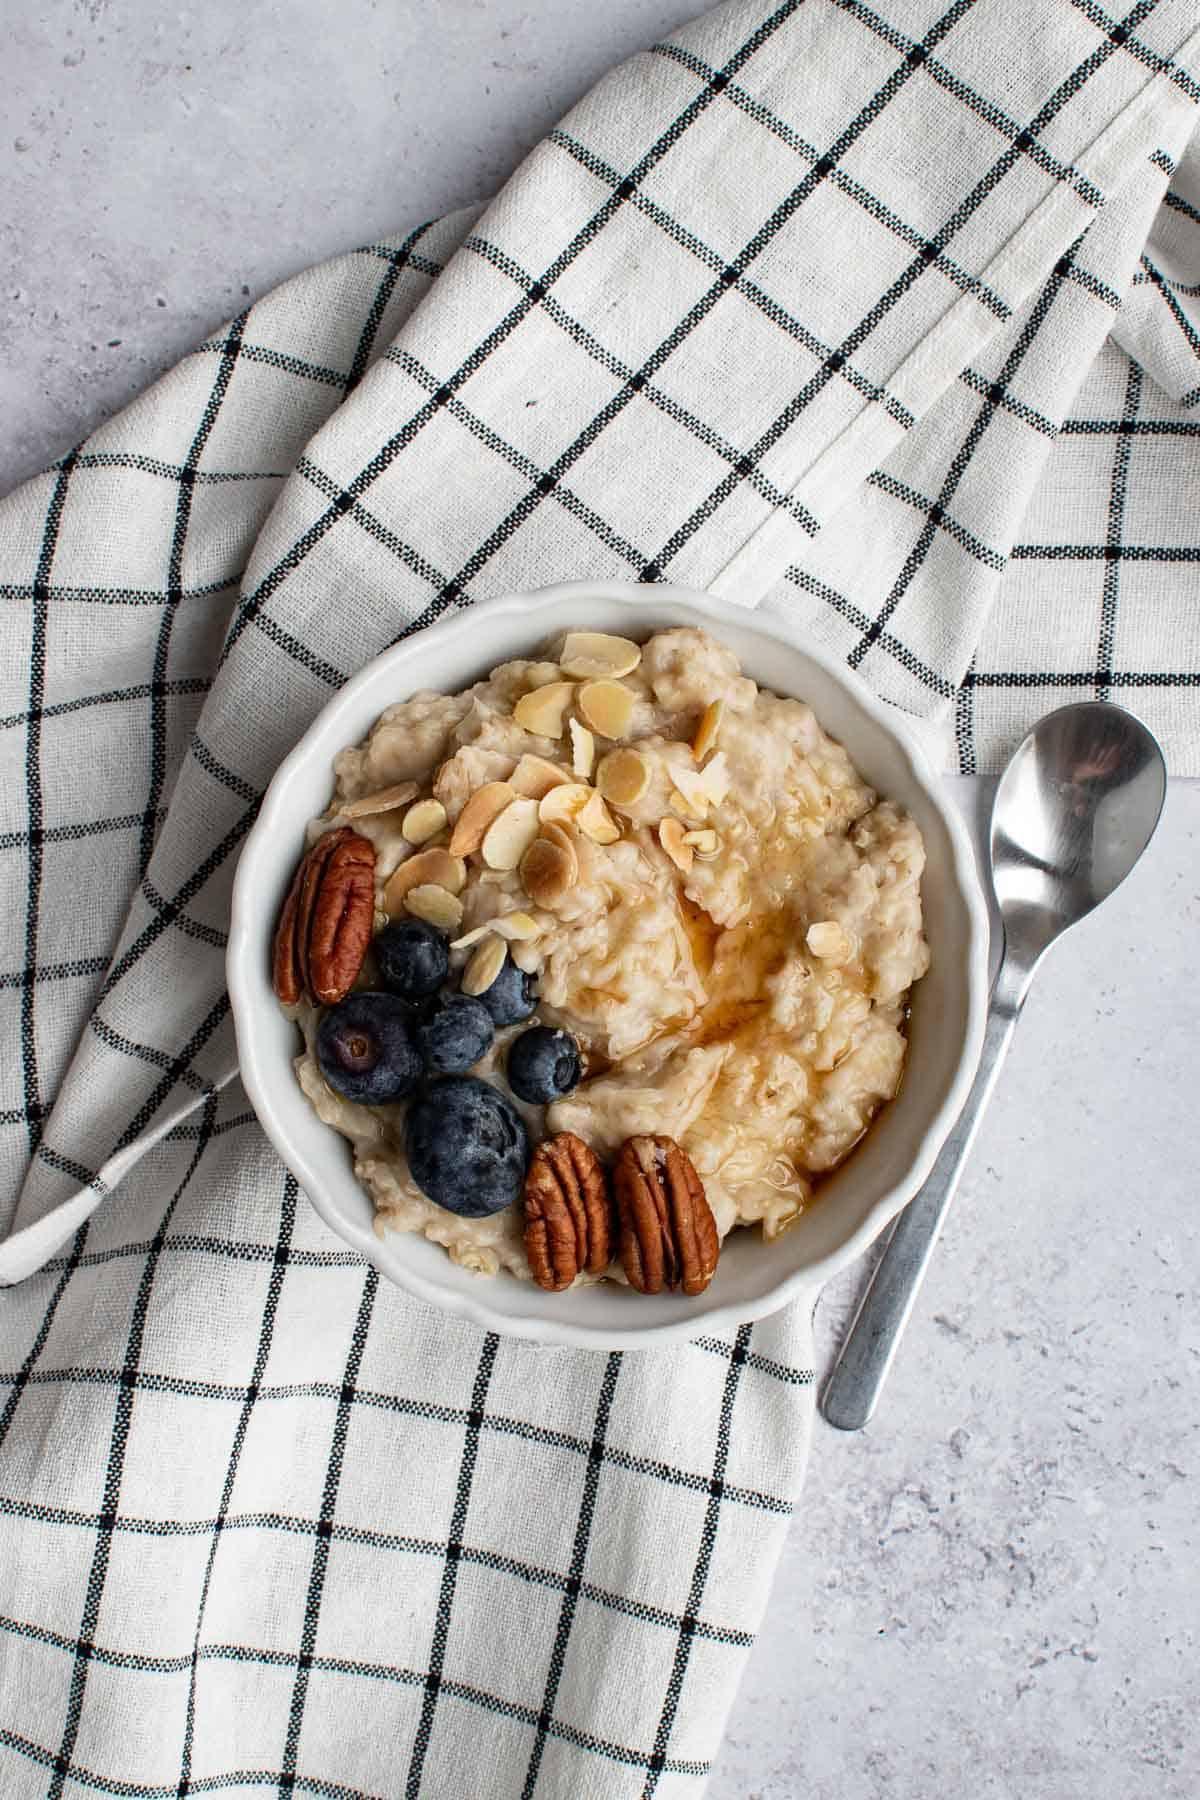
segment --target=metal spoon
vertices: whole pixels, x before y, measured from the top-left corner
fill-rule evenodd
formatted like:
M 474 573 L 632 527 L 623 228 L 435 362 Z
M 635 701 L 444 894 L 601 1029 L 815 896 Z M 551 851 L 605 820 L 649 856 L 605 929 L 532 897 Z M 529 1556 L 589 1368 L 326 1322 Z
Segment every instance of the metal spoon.
M 1101 701 L 1064 706 L 1042 719 L 1023 741 L 1002 776 L 992 807 L 989 868 L 1003 927 L 1002 959 L 993 990 L 981 1059 L 967 1103 L 922 1189 L 899 1217 L 822 1395 L 822 1410 L 829 1423 L 842 1430 L 860 1429 L 871 1417 L 912 1308 L 1037 967 L 1049 946 L 1117 888 L 1142 855 L 1158 822 L 1166 792 L 1166 765 L 1156 740 L 1141 722 L 1123 709 Z

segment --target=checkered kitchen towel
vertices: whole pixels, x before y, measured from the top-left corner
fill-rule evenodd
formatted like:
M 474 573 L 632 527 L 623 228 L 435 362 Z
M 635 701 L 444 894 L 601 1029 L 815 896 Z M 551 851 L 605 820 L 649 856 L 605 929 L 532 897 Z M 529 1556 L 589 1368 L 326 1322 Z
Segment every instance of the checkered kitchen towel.
M 0 1426 L 0 1790 L 4 1795 L 282 1793 L 571 1799 L 695 1794 L 714 1753 L 800 1481 L 810 1404 L 808 1309 L 659 1355 L 590 1356 L 495 1340 L 394 1293 L 322 1228 L 264 1142 L 237 1082 L 222 970 L 231 871 L 269 774 L 337 684 L 396 637 L 483 596 L 582 573 L 705 586 L 839 649 L 884 695 L 955 729 L 961 767 L 992 762 L 1032 715 L 1070 694 L 1112 693 L 1147 714 L 1181 767 L 1200 768 L 1196 513 L 1200 166 L 1193 156 L 1197 0 L 1142 0 L 1120 16 L 1095 0 L 734 1 L 611 75 L 542 144 L 492 206 L 367 247 L 268 296 L 0 510 L 5 685 L 0 1001 L 9 1030 L 0 1138 L 4 1164 Z

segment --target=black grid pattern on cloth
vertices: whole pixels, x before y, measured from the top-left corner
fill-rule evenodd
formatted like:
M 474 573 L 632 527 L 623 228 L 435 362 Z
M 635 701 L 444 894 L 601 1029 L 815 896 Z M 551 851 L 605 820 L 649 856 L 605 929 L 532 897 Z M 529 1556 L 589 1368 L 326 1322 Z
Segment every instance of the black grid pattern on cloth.
M 887 697 L 954 731 L 960 768 L 990 767 L 1037 710 L 1079 692 L 1125 699 L 1193 756 L 1200 655 L 1189 581 L 1200 550 L 1192 521 L 1152 501 L 1198 477 L 1194 69 L 1174 51 L 1193 21 L 1183 0 L 1078 1 L 1060 17 L 960 0 L 925 11 L 786 0 L 726 7 L 639 59 L 561 122 L 494 208 L 423 225 L 299 278 L 216 333 L 155 391 L 0 507 L 0 584 L 18 679 L 3 698 L 0 872 L 8 882 L 0 1008 L 19 1047 L 0 1092 L 0 1160 L 23 1225 L 84 1189 L 103 1203 L 10 1294 L 0 1381 L 0 1515 L 14 1552 L 0 1567 L 0 1785 L 15 1792 L 184 1796 L 256 1789 L 346 1797 L 476 1791 L 676 1799 L 704 1780 L 796 1498 L 812 1388 L 807 1322 L 796 1313 L 649 1358 L 541 1352 L 416 1307 L 327 1234 L 265 1145 L 236 1077 L 222 973 L 230 874 L 271 772 L 324 700 L 370 654 L 454 608 L 573 573 L 710 584 L 762 534 L 787 534 L 764 610 L 831 645 Z M 1126 119 L 1151 90 L 1158 108 L 1110 192 L 1092 155 L 1097 121 Z M 860 480 L 833 501 L 804 477 L 833 443 L 860 436 Z M 938 343 L 969 312 L 962 359 L 920 392 L 910 372 L 917 345 Z M 931 120 L 948 148 L 920 183 L 895 178 Z M 1054 235 L 1025 229 L 1049 197 L 1059 206 Z M 1005 55 L 998 32 L 1041 54 Z

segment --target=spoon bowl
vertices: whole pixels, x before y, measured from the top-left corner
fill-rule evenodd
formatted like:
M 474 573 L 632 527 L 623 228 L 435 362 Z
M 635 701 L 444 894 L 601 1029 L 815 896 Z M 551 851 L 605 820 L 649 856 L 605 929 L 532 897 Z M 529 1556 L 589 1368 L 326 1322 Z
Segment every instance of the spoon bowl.
M 1043 718 L 1027 736 L 1004 772 L 993 803 L 990 846 L 992 880 L 1004 924 L 1006 959 L 1028 974 L 1051 941 L 1086 915 L 1120 885 L 1143 853 L 1157 824 L 1166 793 L 1166 769 L 1158 742 L 1135 716 L 1107 702 L 1089 701 L 1063 707 Z

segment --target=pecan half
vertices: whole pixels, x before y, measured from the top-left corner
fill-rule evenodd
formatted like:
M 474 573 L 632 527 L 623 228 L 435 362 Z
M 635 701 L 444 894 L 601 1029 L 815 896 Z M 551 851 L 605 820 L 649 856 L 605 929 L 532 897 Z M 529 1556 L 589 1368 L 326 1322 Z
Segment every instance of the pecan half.
M 525 1183 L 525 1248 L 536 1285 L 550 1292 L 568 1288 L 581 1271 L 600 1275 L 611 1261 L 613 1240 L 611 1203 L 604 1171 L 595 1153 L 574 1133 L 562 1132 L 540 1143 L 534 1153 Z
M 645 1135 L 628 1138 L 617 1155 L 613 1179 L 619 1223 L 621 1264 L 631 1285 L 640 1292 L 653 1294 L 681 1286 L 685 1294 L 698 1295 L 708 1286 L 716 1269 L 720 1248 L 716 1225 L 697 1172 L 685 1152 L 671 1137 Z
M 276 930 L 272 983 L 280 1001 L 296 1005 L 306 993 L 317 1003 L 333 1005 L 345 997 L 357 977 L 371 939 L 374 915 L 374 879 L 375 849 L 368 839 L 346 827 L 324 834 L 302 860 L 296 872 Z

